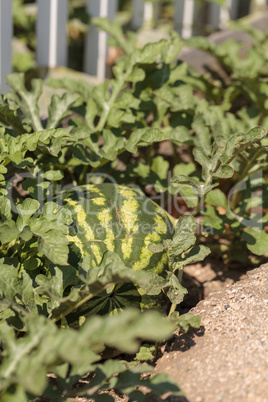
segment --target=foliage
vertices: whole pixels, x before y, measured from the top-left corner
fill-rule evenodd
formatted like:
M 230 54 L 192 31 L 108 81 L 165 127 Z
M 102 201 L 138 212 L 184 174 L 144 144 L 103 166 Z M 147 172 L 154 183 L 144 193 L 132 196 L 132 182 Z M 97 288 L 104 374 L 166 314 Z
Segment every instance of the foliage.
M 104 303 L 110 302 L 109 311 L 131 304 L 144 310 L 161 305 L 160 300 L 165 297 L 171 302 L 173 311 L 186 292 L 180 282 L 181 272 L 188 253 L 192 260 L 202 259 L 209 252 L 200 246 L 195 249 L 194 225 L 188 225 L 188 220 L 179 221 L 174 239 L 157 244 L 163 250 L 153 250 L 152 253 L 161 253 L 165 249 L 168 256 L 169 270 L 160 276 L 152 271 L 134 271 L 121 260 L 118 254 L 111 251 L 105 252 L 100 263 L 93 265 L 90 256 L 81 257 L 70 241 L 73 222 L 73 217 L 69 208 L 56 204 L 54 196 L 62 183 L 61 188 L 86 183 L 88 173 L 95 171 L 92 180 L 98 179 L 98 169 L 106 165 L 111 170 L 111 161 L 124 152 L 132 153 L 143 147 L 162 140 L 166 136 L 157 128 L 135 126 L 130 103 L 133 97 L 130 91 L 124 91 L 131 81 L 138 82 L 144 75 L 143 70 L 139 65 L 158 62 L 158 52 L 163 50 L 165 57 L 171 61 L 175 54 L 169 55 L 168 41 L 135 52 L 131 64 L 123 66 L 124 74 L 119 70 L 117 77 L 113 80 L 92 88 L 69 81 L 65 83 L 72 89 L 61 96 L 53 95 L 46 120 L 40 118 L 39 101 L 42 90 L 42 81 L 33 79 L 31 88 L 26 88 L 23 74 L 12 74 L 6 78 L 13 91 L 6 94 L 0 105 L 1 129 L 0 145 L 1 149 L 1 222 L 0 226 L 1 314 L 1 400 L 28 400 L 40 395 L 50 398 L 60 395 L 64 399 L 80 395 L 98 399 L 100 390 L 114 388 L 141 401 L 144 397 L 142 392 L 134 389 L 142 384 L 158 395 L 169 390 L 174 394 L 182 392 L 170 379 L 159 376 L 140 380 L 140 373 L 151 371 L 148 366 L 129 367 L 126 363 L 107 360 L 103 365 L 97 362 L 102 358 L 107 358 L 115 353 L 136 353 L 141 340 L 160 341 L 171 336 L 176 323 L 153 311 L 141 313 L 129 308 L 115 315 L 102 316 Z M 78 389 L 73 386 L 89 371 L 91 375 L 86 386 L 81 384 Z M 181 245 L 182 226 L 186 235 L 192 233 L 186 248 Z M 48 382 L 47 372 L 57 376 L 57 385 Z M 120 119 L 126 127 L 120 138 L 119 131 Z M 72 262 L 67 258 L 70 253 L 77 256 Z M 106 141 L 102 147 L 97 144 L 102 137 Z M 185 320 L 191 325 L 191 316 Z M 110 94 L 107 90 L 109 84 L 112 89 Z M 126 114 L 123 109 L 126 104 L 128 108 Z M 62 128 L 67 118 L 68 125 Z
M 14 71 L 19 72 L 35 71 L 36 67 L 35 55 L 36 51 L 36 43 L 35 28 L 37 16 L 37 5 L 35 1 L 19 0 L 12 0 L 12 6 L 14 29 L 13 48 L 13 58 L 12 62 Z M 69 10 L 67 29 L 69 49 L 69 64 L 71 68 L 82 70 L 83 62 L 81 55 L 83 54 L 83 41 L 88 30 L 89 24 L 89 16 L 86 10 L 86 0 L 72 0 L 68 2 Z
M 36 44 L 35 33 L 36 14 L 32 5 L 26 5 L 23 0 L 14 0 L 12 3 L 12 11 L 14 27 L 14 37 L 13 44 L 14 48 L 13 61 L 13 67 L 15 71 L 26 71 L 29 69 L 33 68 L 36 66 L 34 52 Z
M 181 203 L 186 204 L 186 208 L 195 208 L 194 214 L 199 215 L 201 210 L 203 218 L 199 233 L 206 232 L 209 241 L 216 233 L 228 238 L 228 258 L 247 257 L 249 252 L 237 253 L 237 244 L 259 255 L 263 254 L 265 234 L 260 237 L 257 232 L 265 229 L 266 218 L 263 212 L 267 208 L 266 183 L 267 154 L 266 149 L 267 104 L 265 95 L 267 91 L 267 62 L 264 49 L 267 42 L 267 34 L 250 28 L 245 28 L 252 37 L 253 44 L 244 55 L 242 62 L 239 53 L 241 45 L 232 40 L 217 46 L 203 38 L 189 39 L 186 43 L 208 52 L 216 58 L 226 75 L 200 74 L 179 60 L 175 64 L 170 62 L 178 56 L 183 44 L 175 33 L 171 31 L 171 41 L 168 47 L 165 40 L 147 45 L 142 49 L 135 49 L 133 34 L 122 35 L 121 29 L 105 20 L 95 20 L 95 23 L 111 35 L 110 42 L 124 51 L 125 56 L 118 59 L 114 69 L 114 79 L 95 87 L 87 104 L 85 114 L 86 120 L 90 109 L 96 120 L 86 121 L 92 134 L 102 138 L 105 146 L 90 153 L 83 151 L 83 155 L 76 153 L 72 163 L 89 164 L 101 174 L 110 170 L 118 183 L 135 183 L 143 187 L 151 185 L 161 194 L 161 203 L 169 208 L 169 212 L 182 214 Z M 170 141 L 175 149 L 182 146 L 187 150 L 184 155 L 176 152 L 169 158 L 164 159 L 159 153 L 157 143 L 166 140 Z M 173 206 L 162 193 L 168 190 L 175 195 Z M 249 242 L 244 233 L 250 225 L 254 237 Z M 125 151 L 139 153 L 138 157 L 132 158 L 131 165 Z M 110 156 L 106 153 L 108 135 L 110 147 Z M 123 161 L 126 167 L 124 171 L 117 169 Z M 170 186 L 167 176 L 176 176 Z M 78 179 L 84 182 L 86 176 L 83 172 Z M 256 207 L 262 203 L 261 212 L 256 213 Z M 81 132 L 89 129 L 80 123 Z M 93 144 L 87 141 L 88 146 L 93 150 Z M 260 193 L 252 201 L 252 194 Z M 182 201 L 175 198 L 179 192 Z M 55 82 L 50 84 L 57 87 Z
M 134 34 L 123 35 L 121 28 L 103 19 L 94 22 L 109 33 L 111 43 L 124 51 L 113 68 L 113 78 L 93 87 L 81 80 L 52 80 L 45 85 L 66 90 L 63 95 L 53 95 L 45 119 L 40 118 L 39 103 L 43 88 L 41 80 L 33 79 L 30 87 L 26 86 L 23 74 L 12 74 L 6 79 L 13 91 L 6 94 L 0 103 L 0 219 L 0 264 L 1 278 L 0 291 L 1 377 L 0 400 L 30 400 L 40 396 L 65 400 L 78 395 L 95 400 L 112 399 L 111 395 L 101 393 L 113 388 L 135 400 L 144 400 L 144 395 L 137 387 L 144 385 L 159 396 L 168 391 L 176 395 L 182 392 L 170 379 L 159 376 L 145 378 L 141 373 L 150 371 L 148 365 L 135 365 L 111 358 L 117 353 L 137 354 L 136 361 L 150 361 L 155 352 L 151 344 L 138 350 L 141 341 L 160 342 L 170 336 L 177 325 L 184 332 L 191 326 L 197 328 L 200 320 L 190 314 L 180 315 L 175 310 L 186 292 L 181 283 L 183 267 L 187 264 L 202 260 L 210 251 L 202 242 L 215 247 L 217 239 L 224 239 L 229 259 L 267 252 L 266 172 L 267 168 L 266 135 L 267 118 L 267 57 L 264 51 L 268 36 L 248 28 L 254 42 L 242 62 L 237 55 L 237 45 L 234 41 L 217 47 L 199 37 L 187 44 L 201 48 L 214 56 L 228 75 L 228 80 L 208 74 L 202 76 L 177 58 L 184 45 L 176 33 L 170 32 L 170 39 L 148 44 L 143 48 L 136 48 Z M 139 187 L 148 191 L 176 218 L 173 237 L 148 246 L 151 253 L 167 253 L 168 268 L 160 275 L 152 270 L 133 271 L 114 251 L 106 251 L 99 263 L 94 265 L 90 256 L 81 256 L 70 240 L 74 233 L 76 224 L 71 209 L 54 202 L 61 191 L 92 183 L 97 184 L 109 181 Z M 99 305 L 111 303 L 113 314 L 103 316 Z M 119 303 L 121 312 L 114 313 L 114 306 Z M 89 372 L 87 382 L 78 381 Z M 131 303 L 138 309 L 121 307 Z M 48 382 L 47 372 L 56 377 Z M 164 146 L 168 147 L 168 154 L 162 152 Z M 152 304 L 152 299 L 162 302 Z

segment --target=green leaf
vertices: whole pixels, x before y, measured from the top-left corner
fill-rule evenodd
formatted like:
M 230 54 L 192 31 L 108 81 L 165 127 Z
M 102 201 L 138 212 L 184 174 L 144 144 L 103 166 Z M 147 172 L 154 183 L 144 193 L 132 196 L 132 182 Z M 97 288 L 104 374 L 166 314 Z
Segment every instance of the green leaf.
M 66 130 L 62 129 L 43 130 L 30 134 L 24 134 L 20 136 L 16 137 L 11 137 L 10 135 L 6 135 L 2 142 L 0 137 L 0 143 L 2 150 L 2 157 L 12 161 L 16 164 L 19 164 L 23 161 L 27 166 L 28 162 L 31 165 L 33 161 L 31 158 L 24 158 L 25 153 L 28 151 L 35 151 L 38 146 L 44 147 L 51 153 L 55 156 L 53 152 L 53 147 L 45 147 L 46 143 L 50 145 L 51 139 L 65 138 L 67 139 L 71 137 Z
M 9 199 L 3 195 L 0 195 L 0 214 L 5 217 L 6 220 L 11 220 L 12 215 L 11 214 L 11 203 Z
M 73 156 L 75 157 L 69 162 L 70 166 L 75 165 L 75 166 L 83 164 L 84 165 L 89 165 L 95 168 L 99 166 L 101 162 L 101 157 L 93 151 L 93 152 L 88 151 L 82 144 L 77 144 L 74 149 Z
M 179 175 L 171 178 L 171 183 L 181 183 L 191 185 L 195 187 L 197 187 L 199 186 L 199 182 L 198 178 L 194 177 L 191 177 L 183 175 Z
M 134 300 L 141 302 L 141 297 L 134 285 L 127 287 L 114 286 L 120 284 L 135 283 L 142 287 L 146 287 L 150 280 L 149 272 L 139 271 L 135 271 L 125 265 L 117 254 L 108 250 L 104 255 L 100 265 L 97 267 L 93 267 L 89 256 L 84 257 L 79 266 L 81 274 L 82 285 L 78 288 L 72 288 L 70 293 L 52 313 L 52 319 L 56 321 L 65 316 L 73 314 L 69 321 L 77 322 L 79 316 L 84 315 L 87 317 L 92 315 L 96 312 L 102 310 L 107 313 L 115 310 L 115 305 L 112 301 L 118 302 L 120 309 L 126 305 L 131 305 Z M 99 297 L 94 299 L 95 295 Z
M 5 346 L 6 354 L 0 369 L 0 376 L 3 390 L 7 389 L 10 385 L 22 384 L 25 390 L 34 394 L 39 395 L 44 391 L 47 382 L 45 366 L 41 364 L 42 355 L 43 353 L 43 361 L 47 362 L 48 355 L 45 359 L 45 353 L 51 353 L 51 348 L 39 348 L 45 337 L 49 337 L 53 332 L 50 325 L 44 325 L 44 317 L 40 317 L 29 323 L 31 328 L 29 333 L 24 338 L 16 339 L 10 327 L 5 323 L 0 326 L 0 332 L 2 341 Z M 33 328 L 37 332 L 33 335 Z M 28 359 L 30 354 L 33 359 Z M 39 323 L 39 326 L 35 324 Z
M 180 260 L 180 264 L 182 261 L 183 265 L 185 265 L 190 264 L 196 262 L 203 261 L 210 253 L 211 252 L 209 248 L 205 246 L 201 245 L 197 245 L 199 246 L 194 246 L 189 252 L 185 258 L 181 259 Z
M 186 313 L 182 315 L 178 315 L 180 314 L 176 311 L 171 314 L 171 318 L 176 324 L 179 327 L 180 331 L 184 332 L 184 333 L 188 332 L 189 328 L 191 327 L 196 329 L 200 327 L 201 319 L 199 316 L 195 316 L 191 313 Z
M 148 272 L 148 273 L 150 280 L 147 282 L 141 285 L 142 288 L 146 290 L 146 294 L 149 295 L 159 295 L 166 285 L 167 283 L 166 279 L 152 272 Z
M 253 229 L 248 229 L 243 232 L 242 237 L 243 240 L 246 241 L 247 247 L 250 251 L 257 255 L 263 255 L 267 253 L 268 251 L 268 234 L 264 231 Z
M 177 256 L 187 250 L 195 243 L 196 239 L 195 235 L 194 235 L 197 225 L 193 216 L 187 215 L 184 216 L 179 218 L 178 222 L 177 223 L 175 233 L 172 240 L 172 253 L 175 253 Z
M 7 93 L 6 96 L 8 100 L 11 100 L 17 104 L 23 112 L 25 116 L 29 118 L 32 124 L 35 131 L 39 131 L 43 129 L 41 121 L 38 103 L 42 90 L 42 82 L 40 79 L 36 79 L 32 80 L 32 90 L 27 92 L 24 82 L 24 75 L 21 73 L 14 73 L 6 76 L 6 80 L 7 84 L 17 92 L 17 94 Z
M 114 160 L 118 154 L 120 150 L 122 150 L 124 147 L 126 140 L 125 138 L 119 137 L 119 138 L 113 135 L 112 131 L 104 130 L 103 134 L 104 144 L 104 145 L 100 151 L 100 156 L 101 156 L 109 160 Z
M 155 345 L 145 344 L 143 344 L 140 348 L 138 353 L 136 354 L 135 359 L 135 360 L 142 361 L 149 361 L 154 359 L 155 355 L 156 348 Z
M 3 174 L 7 173 L 7 169 L 4 165 L 0 165 L 0 173 L 5 173 Z
M 21 134 L 28 130 L 27 129 L 26 125 L 24 125 L 23 119 L 22 117 L 17 115 L 16 111 L 12 110 L 7 104 L 2 103 L 2 101 L 0 101 L 0 119 L 5 122 L 6 125 L 9 126 L 13 127 L 13 129 L 17 132 Z
M 146 44 L 142 49 L 136 49 L 130 54 L 129 61 L 130 65 L 143 64 L 151 64 L 157 62 L 162 52 L 164 47 L 166 47 L 169 43 L 165 40 L 160 40 L 159 42 L 151 43 Z
M 174 176 L 179 175 L 183 173 L 184 177 L 192 174 L 196 171 L 196 167 L 194 163 L 180 163 L 176 165 L 175 165 L 173 169 L 173 172 Z
M 168 276 L 168 280 L 165 287 L 169 287 L 167 291 L 167 296 L 172 304 L 177 304 L 181 303 L 184 298 L 185 294 L 189 293 L 188 292 L 180 283 L 178 279 L 174 273 L 170 272 Z
M 122 351 L 128 353 L 132 353 L 137 351 L 139 343 L 138 339 L 145 339 L 155 341 L 160 341 L 168 338 L 171 336 L 175 326 L 166 318 L 162 316 L 157 312 L 153 311 L 142 313 L 138 310 L 126 309 L 119 314 L 114 316 L 106 316 L 105 319 L 98 317 L 94 317 L 84 324 L 81 332 L 88 333 L 91 344 L 102 342 L 108 346 L 117 348 Z M 118 327 L 118 331 L 113 331 L 107 330 L 112 327 Z M 125 327 L 124 331 L 120 330 Z
M 62 179 L 64 176 L 62 172 L 58 170 L 49 170 L 42 174 L 42 177 L 47 180 L 52 181 L 57 181 L 62 180 Z
M 144 80 L 146 75 L 144 70 L 141 68 L 135 68 L 132 73 L 128 76 L 128 80 L 131 82 L 135 83 L 136 82 L 142 81 Z
M 90 129 L 94 129 L 94 122 L 96 117 L 98 113 L 97 105 L 93 98 L 89 98 L 87 102 L 86 109 L 85 120 L 87 124 Z
M 245 134 L 243 143 L 253 143 L 257 141 L 259 141 L 266 137 L 267 133 L 267 131 L 262 127 L 254 127 L 254 128 L 250 130 L 247 134 Z
M 74 79 L 70 77 L 58 78 L 53 79 L 53 78 L 49 79 L 45 83 L 45 85 L 50 87 L 53 88 L 61 88 L 65 89 L 70 93 L 76 93 L 82 96 L 83 100 L 87 102 L 91 95 L 93 89 L 92 85 L 88 82 L 87 77 L 84 80 L 84 76 L 79 75 L 79 81 L 78 79 Z
M 171 131 L 170 136 L 170 140 L 175 144 L 179 146 L 183 144 L 188 143 L 193 144 L 194 140 L 193 136 L 189 133 L 189 129 L 188 129 L 184 126 L 180 125 L 182 126 L 178 126 Z
M 53 96 L 48 110 L 49 116 L 47 123 L 46 128 L 47 129 L 57 128 L 63 119 L 71 113 L 70 109 L 73 104 L 79 99 L 79 95 L 75 93 L 65 93 L 61 98 L 57 95 Z
M 69 252 L 68 245 L 68 239 L 62 235 L 56 230 L 51 230 L 42 234 L 38 240 L 38 249 L 40 253 L 46 256 L 49 260 L 55 264 L 64 265 L 68 265 L 68 256 Z
M 212 190 L 206 195 L 205 202 L 211 205 L 215 206 L 219 206 L 227 210 L 228 208 L 228 202 L 226 196 L 223 192 L 223 191 L 219 189 L 214 189 L 216 190 Z
M 144 163 L 140 162 L 138 162 L 136 167 L 134 169 L 133 167 L 133 172 L 135 172 L 139 177 L 146 178 L 149 176 L 150 172 L 150 166 L 149 166 Z
M 138 146 L 146 146 L 151 144 L 151 143 L 163 141 L 169 137 L 163 132 L 156 128 L 144 128 L 142 129 L 138 129 L 131 133 L 130 137 L 126 143 L 125 147 L 129 152 L 133 153 L 137 152 L 138 148 Z
M 30 226 L 24 226 L 22 231 L 20 235 L 21 239 L 26 242 L 30 240 L 32 238 L 33 234 L 29 227 Z
M 218 211 L 213 207 L 209 205 L 206 206 L 205 216 L 203 220 L 203 223 L 209 233 L 211 230 L 211 228 L 213 228 L 213 232 L 211 233 L 224 233 L 226 229 L 225 223 L 225 219 L 226 220 L 224 215 L 219 215 Z
M 194 130 L 197 137 L 195 140 L 195 143 L 197 147 L 201 148 L 206 155 L 210 155 L 211 149 L 211 135 L 208 127 L 204 124 L 203 120 L 200 116 L 196 116 L 192 125 L 193 130 Z
M 52 308 L 58 307 L 64 294 L 64 290 L 69 286 L 77 284 L 77 273 L 76 269 L 70 266 L 65 266 L 59 267 L 55 266 L 50 269 L 52 274 L 51 278 L 46 277 L 46 276 L 41 274 L 36 277 L 36 282 L 39 286 L 38 291 L 39 295 L 43 292 L 50 294 L 52 301 Z
M 30 198 L 25 199 L 22 204 L 17 205 L 17 209 L 19 215 L 16 222 L 17 227 L 21 232 L 23 229 L 28 223 L 32 215 L 38 210 L 40 205 L 38 201 Z
M 43 217 L 47 219 L 49 221 L 55 221 L 59 222 L 64 225 L 71 225 L 73 221 L 71 211 L 66 207 L 64 207 L 60 205 L 55 202 L 47 202 L 44 206 L 42 212 Z M 65 233 L 65 229 L 63 229 L 63 233 Z
M 8 220 L 4 222 L 6 223 L 0 224 L 0 242 L 1 240 L 2 244 L 6 244 L 11 242 L 16 239 L 19 236 L 20 232 L 17 227 L 15 222 L 12 220 Z
M 244 149 L 248 146 L 257 143 L 261 143 L 261 142 L 267 135 L 267 131 L 262 127 L 256 127 L 252 129 L 246 134 L 242 133 L 237 133 L 231 136 L 227 142 L 226 145 L 225 151 L 222 157 L 221 158 L 222 163 L 227 163 L 234 158 L 234 156 L 238 154 L 240 150 Z
M 19 279 L 18 270 L 13 266 L 8 265 L 0 263 L 0 267 L 1 277 L 1 282 L 0 287 L 2 295 L 4 294 L 6 298 L 10 299 L 10 300 L 14 299 L 17 293 L 21 293 L 20 290 L 21 280 Z
M 1 278 L 0 291 L 4 299 L 8 300 L 9 305 L 14 308 L 20 308 L 23 312 L 30 311 L 37 311 L 35 300 L 34 290 L 32 280 L 28 274 L 24 272 L 22 275 L 19 275 L 18 269 L 13 266 L 0 263 L 0 270 Z M 16 306 L 18 301 L 20 305 Z
M 193 153 L 195 159 L 202 167 L 202 177 L 204 181 L 206 181 L 210 178 L 212 171 L 213 167 L 211 161 L 205 154 L 202 149 L 198 148 L 194 148 Z
M 125 40 L 123 32 L 121 28 L 117 23 L 109 21 L 107 18 L 94 18 L 92 21 L 94 25 L 98 26 L 100 29 L 108 33 L 116 42 L 118 47 L 120 47 L 127 54 L 131 53 L 133 47 L 128 45 L 130 44 Z
M 225 179 L 230 178 L 232 177 L 234 173 L 234 170 L 231 166 L 227 165 L 221 165 L 212 175 L 213 177 Z
M 163 47 L 162 53 L 165 64 L 169 64 L 176 60 L 183 46 L 183 43 L 180 37 L 174 30 L 170 30 L 169 34 L 170 36 L 171 41 L 168 43 L 166 47 Z
M 161 180 L 162 180 L 166 179 L 168 170 L 169 168 L 169 162 L 165 160 L 162 156 L 158 156 L 153 158 L 151 167 L 152 171 L 156 173 Z

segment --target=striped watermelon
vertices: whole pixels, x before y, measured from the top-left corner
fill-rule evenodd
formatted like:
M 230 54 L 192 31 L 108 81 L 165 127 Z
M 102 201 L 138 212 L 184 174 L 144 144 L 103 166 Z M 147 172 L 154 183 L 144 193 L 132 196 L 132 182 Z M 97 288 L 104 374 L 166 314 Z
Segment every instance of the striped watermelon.
M 164 210 L 151 200 L 146 197 L 139 189 L 117 185 L 109 184 L 90 185 L 74 188 L 64 193 L 63 201 L 72 211 L 74 223 L 69 239 L 71 243 L 81 257 L 88 255 L 92 257 L 93 265 L 98 265 L 101 261 L 106 250 L 116 252 L 125 264 L 135 270 L 151 270 L 159 274 L 163 272 L 167 265 L 167 256 L 165 251 L 158 253 L 151 252 L 148 247 L 150 243 L 155 244 L 161 243 L 166 239 L 172 238 L 174 231 L 174 227 L 170 217 Z
M 75 267 L 83 257 L 90 256 L 93 266 L 97 266 L 101 261 L 106 250 L 116 252 L 125 264 L 125 265 L 135 270 L 151 270 L 160 275 L 168 267 L 166 251 L 154 253 L 148 248 L 149 244 L 160 244 L 163 240 L 172 238 L 174 231 L 174 226 L 168 214 L 155 203 L 146 197 L 139 189 L 111 184 L 101 184 L 99 185 L 89 185 L 71 189 L 63 193 L 63 203 L 72 211 L 74 223 L 69 236 L 70 246 L 69 263 Z M 102 292 L 69 314 L 66 319 L 69 326 L 76 327 L 87 318 L 96 314 L 114 313 L 129 306 L 161 309 L 165 306 L 161 296 L 147 296 L 144 291 L 132 283 L 126 283 L 116 285 Z

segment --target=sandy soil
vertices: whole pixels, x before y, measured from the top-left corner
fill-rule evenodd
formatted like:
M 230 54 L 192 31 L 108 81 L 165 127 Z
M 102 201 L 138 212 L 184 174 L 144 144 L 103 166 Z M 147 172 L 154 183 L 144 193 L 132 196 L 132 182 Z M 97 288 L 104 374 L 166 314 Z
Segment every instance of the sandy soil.
M 185 398 L 168 397 L 168 401 L 211 402 L 268 402 L 268 267 L 268 263 L 243 275 L 241 280 L 233 284 L 228 283 L 225 290 L 210 293 L 206 299 L 200 302 L 191 311 L 202 317 L 201 326 L 199 330 L 176 336 L 174 341 L 170 348 L 157 363 L 156 372 L 166 372 L 179 383 L 185 392 Z

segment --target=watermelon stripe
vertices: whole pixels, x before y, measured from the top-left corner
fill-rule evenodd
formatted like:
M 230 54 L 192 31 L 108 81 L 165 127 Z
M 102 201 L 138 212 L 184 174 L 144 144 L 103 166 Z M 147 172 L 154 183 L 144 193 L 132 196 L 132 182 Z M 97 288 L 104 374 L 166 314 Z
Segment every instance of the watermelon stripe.
M 106 249 L 117 253 L 126 265 L 136 270 L 152 270 L 157 273 L 161 273 L 167 266 L 167 259 L 166 252 L 158 253 L 152 253 L 148 247 L 150 243 L 156 244 L 172 237 L 174 229 L 168 214 L 155 203 L 147 198 L 139 189 L 108 184 L 80 186 L 79 191 L 75 189 L 65 192 L 63 196 L 65 204 L 71 209 L 77 230 L 73 236 L 69 235 L 69 239 L 75 244 L 80 251 L 82 257 L 88 254 L 92 256 L 94 265 L 100 263 Z

